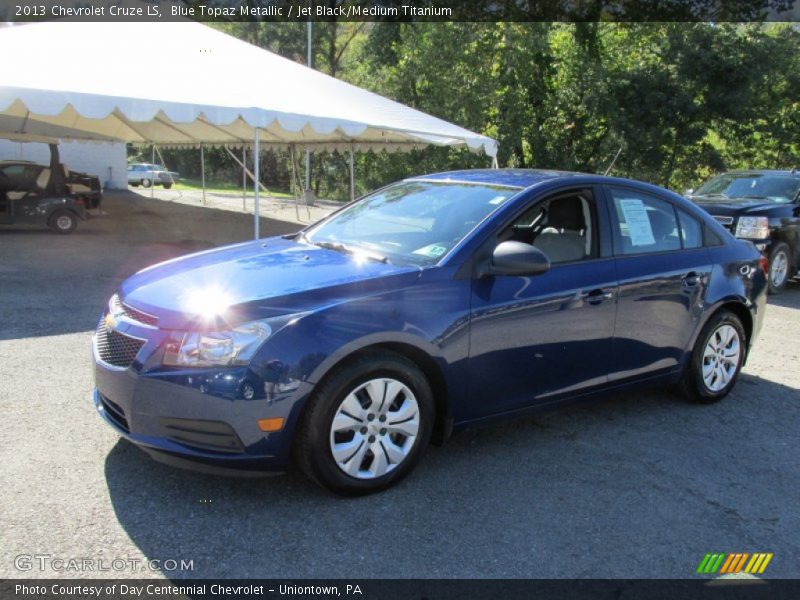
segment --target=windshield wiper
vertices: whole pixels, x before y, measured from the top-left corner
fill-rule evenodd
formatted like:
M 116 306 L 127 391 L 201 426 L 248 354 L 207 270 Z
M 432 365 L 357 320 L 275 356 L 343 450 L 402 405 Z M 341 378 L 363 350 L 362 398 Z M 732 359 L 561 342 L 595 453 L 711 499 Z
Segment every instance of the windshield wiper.
M 344 254 L 361 255 L 367 258 L 378 262 L 385 263 L 389 262 L 386 256 L 371 252 L 360 247 L 347 245 L 339 242 L 321 241 L 310 241 L 310 243 L 319 247 L 336 251 Z
M 725 194 L 721 193 L 711 193 L 707 194 L 694 194 L 692 195 L 696 197 L 711 198 L 722 198 L 727 199 L 730 197 Z

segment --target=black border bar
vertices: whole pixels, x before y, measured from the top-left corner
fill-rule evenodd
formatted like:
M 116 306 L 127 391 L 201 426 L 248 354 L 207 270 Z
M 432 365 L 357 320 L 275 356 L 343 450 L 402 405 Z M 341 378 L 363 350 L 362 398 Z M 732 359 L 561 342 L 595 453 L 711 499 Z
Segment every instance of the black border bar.
M 522 579 L 508 580 L 452 580 L 408 579 L 388 580 L 366 579 L 338 580 L 263 580 L 145 579 L 79 579 L 9 579 L 0 581 L 0 600 L 228 600 L 305 599 L 311 598 L 329 600 L 344 598 L 367 600 L 461 600 L 479 599 L 514 600 L 588 600 L 592 599 L 649 600 L 779 600 L 800 598 L 800 580 L 776 580 L 748 578 L 667 580 L 663 579 L 631 580 L 575 579 L 543 580 Z
M 175 21 L 187 19 L 206 22 L 232 22 L 259 21 L 268 22 L 343 21 L 402 22 L 465 22 L 538 21 L 595 22 L 600 21 L 623 22 L 755 22 L 800 20 L 800 0 L 223 0 L 0 0 L 0 21 L 46 21 L 62 19 L 105 22 L 116 21 L 140 21 L 144 22 Z

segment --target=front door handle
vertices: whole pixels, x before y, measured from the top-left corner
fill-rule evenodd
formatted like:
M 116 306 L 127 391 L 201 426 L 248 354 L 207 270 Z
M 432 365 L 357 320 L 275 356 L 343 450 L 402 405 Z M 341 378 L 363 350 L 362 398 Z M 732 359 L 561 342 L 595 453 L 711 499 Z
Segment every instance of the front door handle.
M 606 300 L 609 300 L 613 298 L 613 291 L 605 289 L 596 289 L 591 291 L 582 293 L 580 297 L 586 302 L 594 305 L 599 304 Z

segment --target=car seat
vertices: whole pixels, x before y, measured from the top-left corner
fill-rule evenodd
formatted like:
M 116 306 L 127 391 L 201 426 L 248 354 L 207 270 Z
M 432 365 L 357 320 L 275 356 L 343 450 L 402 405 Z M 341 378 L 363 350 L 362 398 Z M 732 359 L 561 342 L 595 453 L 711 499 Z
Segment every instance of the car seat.
M 586 255 L 586 247 L 584 235 L 586 227 L 582 204 L 579 197 L 558 198 L 551 202 L 548 208 L 547 228 L 535 238 L 533 245 L 543 251 L 553 263 L 566 262 L 583 259 Z

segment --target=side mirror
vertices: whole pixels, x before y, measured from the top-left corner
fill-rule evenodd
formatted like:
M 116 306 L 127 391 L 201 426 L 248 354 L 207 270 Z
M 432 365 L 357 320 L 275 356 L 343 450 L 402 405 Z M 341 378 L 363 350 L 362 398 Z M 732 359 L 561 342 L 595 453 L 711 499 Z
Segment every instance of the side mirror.
M 501 243 L 494 249 L 491 260 L 485 274 L 516 276 L 529 276 L 541 274 L 549 270 L 550 262 L 547 256 L 539 249 L 531 245 L 516 241 L 506 241 Z
M 686 190 L 685 189 L 684 196 L 688 197 L 692 195 L 694 192 L 695 191 L 694 188 L 690 188 Z

